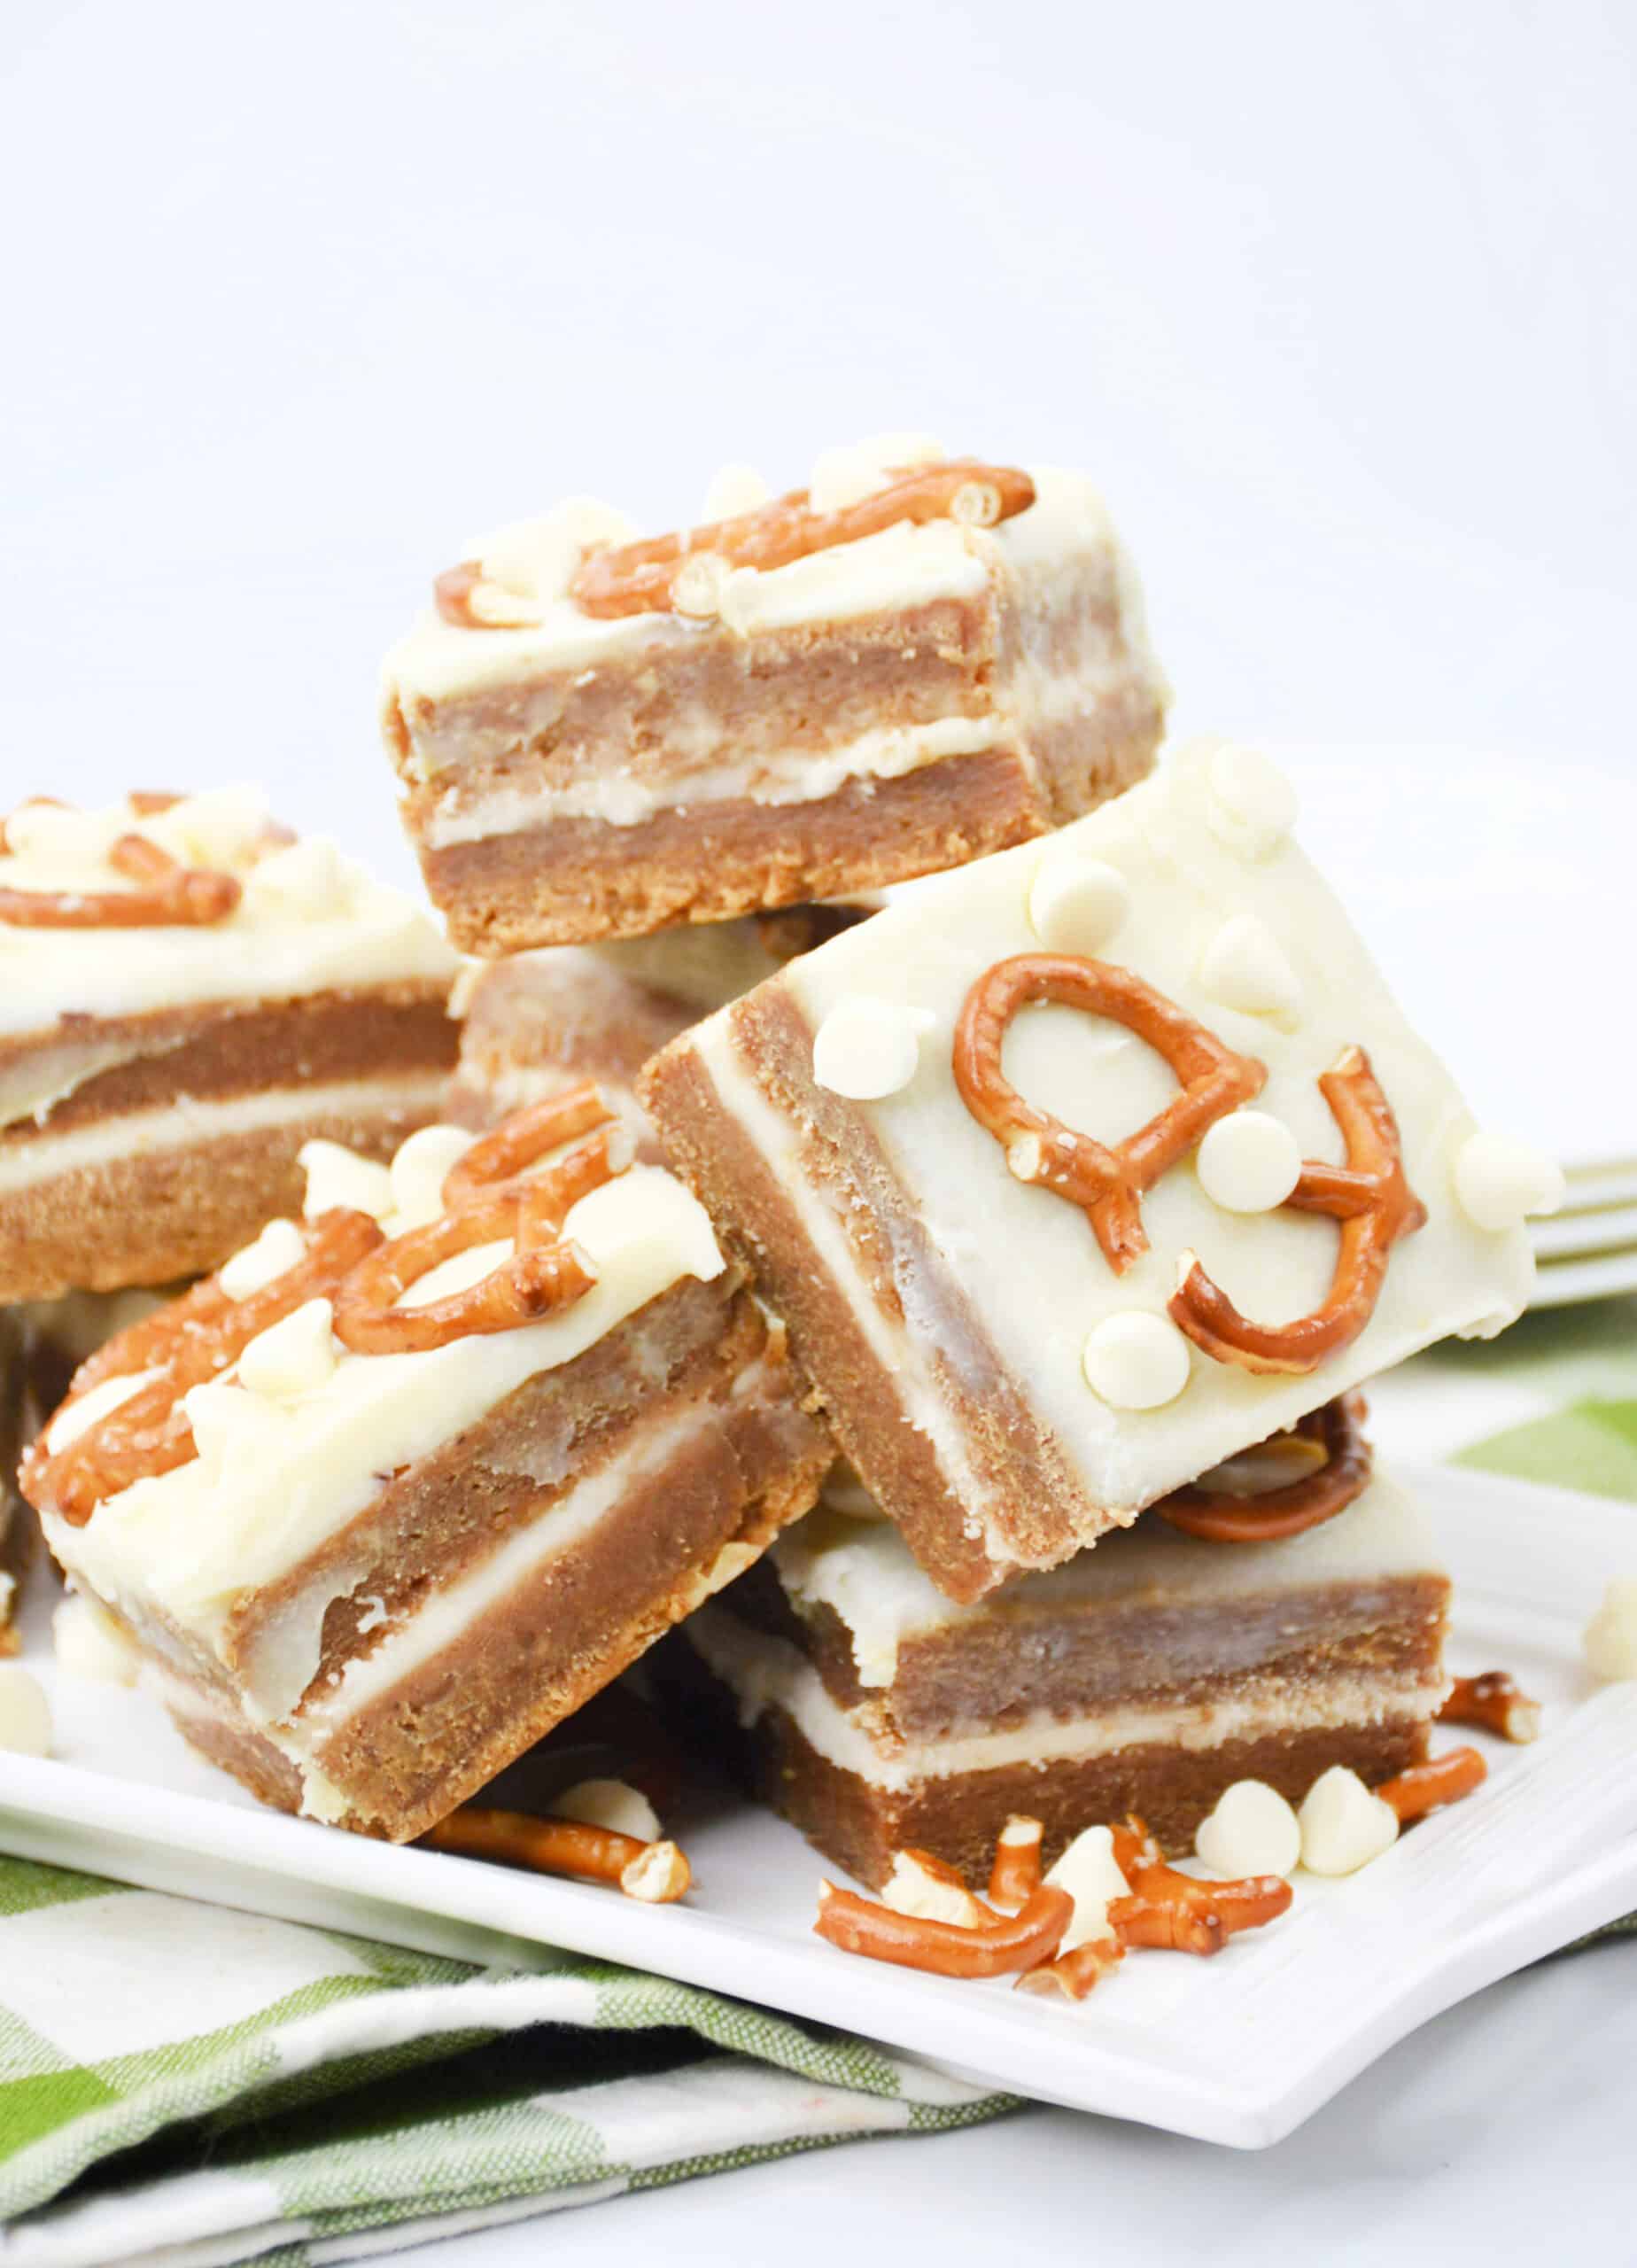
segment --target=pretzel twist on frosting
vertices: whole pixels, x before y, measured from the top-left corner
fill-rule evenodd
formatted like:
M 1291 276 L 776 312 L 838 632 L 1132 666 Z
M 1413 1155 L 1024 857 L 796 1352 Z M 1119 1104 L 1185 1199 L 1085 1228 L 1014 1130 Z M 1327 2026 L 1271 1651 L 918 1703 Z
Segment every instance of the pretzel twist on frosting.
M 1151 1509 L 1175 1528 L 1195 1538 L 1225 1543 L 1264 1542 L 1291 1536 L 1330 1519 L 1356 1500 L 1369 1482 L 1373 1450 L 1361 1430 L 1368 1408 L 1361 1394 L 1339 1396 L 1301 1418 L 1292 1431 L 1300 1437 L 1322 1442 L 1326 1453 L 1323 1464 L 1291 1482 L 1254 1495 L 1239 1495 L 1191 1483 L 1159 1500 Z
M 503 1332 L 539 1319 L 581 1297 L 597 1279 L 583 1252 L 562 1237 L 563 1220 L 578 1200 L 615 1176 L 625 1131 L 589 1084 L 516 1114 L 466 1153 L 443 1182 L 445 1214 L 384 1244 L 351 1271 L 334 1297 L 334 1333 L 349 1350 L 364 1355 L 427 1351 L 468 1335 Z M 474 1284 L 421 1304 L 405 1304 L 405 1295 L 428 1272 L 465 1251 L 505 1240 L 513 1251 Z M 524 1169 L 589 1127 L 596 1130 L 537 1173 Z
M 66 928 L 119 928 L 164 926 L 206 926 L 223 920 L 241 902 L 244 886 L 236 876 L 206 868 L 183 866 L 158 843 L 135 831 L 116 838 L 106 856 L 110 866 L 138 885 L 134 889 L 114 891 L 40 890 L 0 887 L 0 920 L 21 927 Z
M 1180 1329 L 1208 1356 L 1261 1374 L 1307 1374 L 1360 1335 L 1375 1312 L 1392 1247 L 1425 1224 L 1428 1212 L 1406 1181 L 1397 1122 L 1363 1050 L 1354 1045 L 1317 1081 L 1346 1146 L 1345 1165 L 1307 1161 L 1286 1204 L 1292 1208 L 1323 1214 L 1340 1223 L 1339 1246 L 1330 1292 L 1322 1305 L 1307 1316 L 1269 1327 L 1248 1321 L 1204 1270 L 1196 1254 L 1184 1252 L 1168 1312 Z
M 1231 1051 L 1200 1023 L 1126 968 L 1090 959 L 1043 952 L 1017 956 L 992 967 L 968 992 L 956 1029 L 952 1062 L 955 1082 L 968 1111 L 1003 1147 L 1013 1175 L 1077 1206 L 1085 1215 L 1111 1267 L 1120 1275 L 1149 1248 L 1140 1209 L 1142 1196 L 1200 1140 L 1213 1123 L 1260 1092 L 1267 1079 L 1265 1065 Z M 1120 1143 L 1107 1146 L 1028 1101 L 1005 1076 L 1001 1056 L 1009 1026 L 1022 1008 L 1043 1002 L 1078 1008 L 1122 1024 L 1167 1060 L 1179 1081 L 1179 1091 L 1163 1111 Z
M 80 1367 L 58 1418 L 106 1379 L 155 1371 L 158 1375 L 54 1454 L 49 1446 L 57 1419 L 42 1430 L 26 1455 L 19 1478 L 24 1493 L 39 1511 L 54 1512 L 74 1526 L 83 1526 L 100 1502 L 144 1479 L 174 1470 L 197 1453 L 182 1398 L 192 1387 L 219 1377 L 256 1337 L 311 1299 L 334 1295 L 349 1270 L 381 1241 L 380 1225 L 366 1213 L 335 1208 L 308 1225 L 303 1259 L 258 1292 L 237 1301 L 223 1292 L 215 1276 L 119 1334 Z

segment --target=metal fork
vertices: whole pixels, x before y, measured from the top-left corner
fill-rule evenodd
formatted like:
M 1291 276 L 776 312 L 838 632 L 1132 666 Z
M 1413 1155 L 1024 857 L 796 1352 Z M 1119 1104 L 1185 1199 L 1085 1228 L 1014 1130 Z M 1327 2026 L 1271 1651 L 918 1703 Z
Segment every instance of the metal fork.
M 1637 1291 L 1637 1160 L 1624 1160 L 1566 1169 L 1567 1194 L 1562 1210 L 1549 1218 L 1531 1223 L 1531 1235 L 1538 1264 L 1533 1306 L 1557 1306 Z

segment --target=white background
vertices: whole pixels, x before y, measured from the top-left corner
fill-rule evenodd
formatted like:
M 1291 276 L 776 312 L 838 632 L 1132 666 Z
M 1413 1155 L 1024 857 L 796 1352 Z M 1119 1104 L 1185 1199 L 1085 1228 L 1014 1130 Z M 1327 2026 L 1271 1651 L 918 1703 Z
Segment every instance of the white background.
M 376 658 L 469 533 L 578 490 L 609 494 L 656 528 L 694 516 L 709 471 L 734 457 L 793 484 L 821 445 L 891 425 L 930 429 L 952 447 L 1092 469 L 1140 559 L 1180 726 L 1359 751 L 1339 797 L 1312 782 L 1326 852 L 1356 850 L 1349 894 L 1397 914 L 1377 943 L 1481 1097 L 1552 1139 L 1574 1087 L 1577 1147 L 1612 1149 L 1637 1134 L 1630 1067 L 1595 1042 L 1595 1019 L 1631 961 L 1632 658 L 1637 652 L 1637 264 L 1632 257 L 1637 15 L 1610 0 L 1245 0 L 750 5 L 180 5 L 11 8 L 0 118 L 9 343 L 0 364 L 6 733 L 0 809 L 19 795 L 261 777 L 292 819 L 326 827 L 408 880 L 371 716 Z M 1500 1989 L 1408 2045 L 1305 2135 L 1254 2163 L 1055 2113 L 952 2141 L 857 2148 L 449 2250 L 473 2264 L 647 2245 L 669 2256 L 772 2244 L 791 2262 L 896 2240 L 936 2262 L 1054 2235 L 1137 2268 L 1197 2244 L 1226 2262 L 1299 2241 L 1323 2259 L 1547 2257 L 1571 2227 L 1590 2248 L 1637 2115 L 1631 1954 L 1610 1951 Z M 1511 813 L 1506 853 L 1471 885 L 1463 840 L 1497 824 Z M 1429 841 L 1459 888 L 1429 903 Z

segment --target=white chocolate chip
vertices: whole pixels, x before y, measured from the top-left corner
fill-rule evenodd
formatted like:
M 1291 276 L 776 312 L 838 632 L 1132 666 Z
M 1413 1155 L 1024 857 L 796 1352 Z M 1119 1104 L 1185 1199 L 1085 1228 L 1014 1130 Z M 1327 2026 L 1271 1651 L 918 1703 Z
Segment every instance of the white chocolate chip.
M 1595 1675 L 1608 1682 L 1637 1679 L 1637 1577 L 1615 1578 L 1608 1583 L 1602 1604 L 1585 1630 L 1583 1643 L 1587 1661 Z
M 381 1222 L 392 1211 L 395 1199 L 388 1167 L 364 1158 L 339 1144 L 322 1138 L 306 1142 L 298 1153 L 298 1162 L 307 1176 L 302 1211 L 309 1221 L 335 1208 L 362 1211 Z
M 347 866 L 337 845 L 327 838 L 313 837 L 285 846 L 258 863 L 252 872 L 248 887 L 254 900 L 291 915 L 319 920 L 345 911 L 351 894 Z
M 818 1084 L 836 1094 L 858 1101 L 879 1099 L 902 1091 L 914 1077 L 918 1066 L 920 1034 L 930 1020 L 925 1014 L 884 1001 L 858 996 L 843 999 L 825 1016 L 812 1043 L 813 1077 Z
M 392 1227 L 395 1234 L 422 1226 L 440 1216 L 446 1211 L 442 1188 L 446 1177 L 471 1146 L 477 1137 L 466 1130 L 436 1123 L 416 1130 L 400 1146 L 389 1169 L 394 1204 Z
M 1215 1122 L 1206 1131 L 1197 1155 L 1198 1177 L 1207 1196 L 1222 1208 L 1239 1215 L 1272 1211 L 1288 1200 L 1300 1177 L 1303 1162 L 1300 1146 L 1288 1128 L 1277 1118 L 1253 1109 L 1239 1109 Z
M 238 1382 L 252 1393 L 275 1400 L 292 1398 L 322 1386 L 333 1375 L 337 1359 L 332 1332 L 332 1306 L 327 1298 L 314 1298 L 301 1305 L 247 1343 L 237 1363 Z
M 277 1453 L 282 1448 L 291 1418 L 273 1402 L 234 1383 L 210 1381 L 193 1387 L 182 1398 L 200 1462 L 219 1471 L 228 1463 L 243 1456 L 257 1457 Z
M 577 1245 L 594 1274 L 637 1269 L 668 1270 L 667 1281 L 688 1275 L 707 1282 L 719 1276 L 725 1265 L 709 1218 L 696 1199 L 663 1169 L 635 1165 L 624 1174 L 590 1192 L 571 1208 L 564 1223 L 564 1240 Z
M 1313 1873 L 1331 1876 L 1351 1874 L 1383 1853 L 1398 1837 L 1400 1822 L 1391 1806 L 1369 1790 L 1355 1773 L 1345 1767 L 1332 1766 L 1311 1787 L 1299 1811 L 1302 1867 Z
M 1222 924 L 1200 960 L 1200 983 L 1211 999 L 1245 1014 L 1267 1015 L 1290 1023 L 1298 1016 L 1302 1004 L 1301 986 L 1286 956 L 1265 922 L 1252 915 L 1237 915 Z
M 1093 1328 L 1086 1340 L 1082 1358 L 1084 1374 L 1092 1389 L 1113 1408 L 1139 1410 L 1157 1409 L 1177 1398 L 1188 1382 L 1191 1366 L 1188 1342 L 1168 1320 L 1145 1310 L 1133 1309 L 1109 1316 Z
M 1218 1880 L 1268 1874 L 1289 1876 L 1301 1858 L 1302 1830 L 1295 1811 L 1284 1798 L 1265 1783 L 1245 1779 L 1229 1787 L 1197 1831 L 1195 1853 Z
M 60 1671 L 83 1679 L 131 1688 L 136 1682 L 140 1658 L 129 1639 L 95 1599 L 80 1594 L 66 1598 L 52 1612 L 52 1640 L 55 1660 Z
M 0 1751 L 43 1757 L 50 1754 L 52 1744 L 52 1721 L 47 1698 L 36 1678 L 19 1663 L 0 1660 Z
M 1564 1176 L 1556 1162 L 1526 1144 L 1507 1136 L 1481 1130 L 1470 1136 L 1455 1156 L 1454 1184 L 1460 1206 L 1475 1225 L 1488 1231 L 1502 1231 L 1519 1228 L 1527 1217 L 1555 1214 L 1566 1195 Z
M 1104 861 L 1061 852 L 1041 858 L 1029 889 L 1028 909 L 1031 927 L 1043 945 L 1057 952 L 1095 954 L 1116 934 L 1129 913 L 1130 900 L 1129 883 L 1120 871 Z
M 5 821 L 6 856 L 66 870 L 101 863 L 118 833 L 128 831 L 130 821 L 122 812 L 118 825 L 112 825 L 102 815 L 43 801 L 29 801 L 12 812 Z
M 1113 1936 L 1106 1912 L 1111 1901 L 1128 1894 L 1129 1885 L 1113 1854 L 1112 1830 L 1105 1824 L 1085 1829 L 1075 1839 L 1043 1877 L 1047 1885 L 1067 1891 L 1074 1900 L 1073 1915 L 1058 1949 L 1063 1954 L 1087 1942 Z
M 1208 775 L 1211 795 L 1206 812 L 1214 831 L 1227 847 L 1254 861 L 1265 858 L 1279 847 L 1295 823 L 1299 807 L 1294 789 L 1286 776 L 1260 751 L 1235 745 L 1224 745 L 1216 750 L 1210 760 Z
M 676 612 L 693 619 L 710 620 L 721 613 L 724 592 L 733 571 L 727 561 L 715 553 L 704 551 L 690 554 L 680 564 L 671 584 L 671 602 Z
M 744 462 L 733 462 L 718 469 L 708 485 L 701 512 L 701 524 L 707 525 L 754 512 L 769 501 L 770 493 L 766 482 L 754 468 Z
M 942 446 L 923 434 L 902 432 L 878 435 L 861 443 L 827 449 L 816 460 L 809 483 L 809 502 L 813 512 L 830 513 L 858 503 L 888 485 L 894 474 L 943 459 L 946 454 Z
M 617 1779 L 604 1778 L 579 1782 L 552 1800 L 552 1815 L 620 1833 L 647 1844 L 660 1839 L 660 1823 L 651 1803 L 640 1790 Z
M 260 790 L 243 785 L 229 785 L 187 796 L 167 810 L 138 820 L 139 830 L 160 843 L 183 863 L 221 869 L 240 866 L 251 857 L 268 828 L 270 815 L 266 799 Z
M 49 1453 L 55 1455 L 76 1441 L 163 1373 L 158 1367 L 104 1379 L 75 1399 L 52 1419 L 46 1436 Z
M 463 556 L 478 561 L 485 584 L 501 586 L 516 599 L 542 602 L 563 598 L 586 550 L 594 547 L 623 544 L 638 533 L 633 522 L 615 508 L 594 498 L 568 498 L 543 516 L 510 524 L 467 546 Z M 527 618 L 539 619 L 539 605 Z
M 293 1221 L 280 1219 L 269 1223 L 252 1243 L 233 1255 L 219 1271 L 218 1282 L 223 1293 L 237 1302 L 266 1288 L 303 1259 L 306 1249 L 304 1238 Z
M 919 1862 L 912 1852 L 895 1852 L 892 1872 L 881 1892 L 882 1902 L 898 1914 L 970 1928 L 981 1926 L 988 1919 L 976 1898 L 960 1884 L 947 1882 Z

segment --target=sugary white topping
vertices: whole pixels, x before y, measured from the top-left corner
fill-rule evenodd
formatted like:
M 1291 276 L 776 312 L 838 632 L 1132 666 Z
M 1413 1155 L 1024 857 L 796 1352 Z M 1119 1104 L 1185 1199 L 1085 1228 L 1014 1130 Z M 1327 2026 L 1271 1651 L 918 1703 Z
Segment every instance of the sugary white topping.
M 1284 773 L 1259 750 L 1227 743 L 1216 750 L 1210 761 L 1207 817 L 1214 830 L 1227 847 L 1254 861 L 1265 858 L 1279 847 L 1295 825 L 1300 805 L 1293 788 Z
M 754 512 L 769 500 L 770 492 L 766 482 L 756 469 L 745 462 L 732 462 L 718 470 L 708 485 L 700 514 L 701 524 L 707 525 Z
M 47 1448 L 53 1456 L 66 1448 L 160 1375 L 156 1368 L 103 1379 L 52 1419 L 47 1436 Z
M 553 1815 L 631 1837 L 646 1844 L 660 1838 L 660 1822 L 650 1801 L 639 1789 L 613 1778 L 598 1778 L 578 1783 L 553 1799 L 551 1808 Z
M 1458 1151 L 1455 1166 L 1455 1183 L 1458 1201 L 1477 1227 L 1497 1232 L 1517 1229 L 1527 1217 L 1553 1215 L 1561 1208 L 1565 1193 L 1565 1180 L 1559 1165 L 1527 1144 L 1501 1134 L 1481 1130 L 1471 1135 Z
M 912 1852 L 902 1851 L 895 1853 L 892 1871 L 881 1893 L 883 1903 L 897 1913 L 968 1928 L 981 1926 L 986 1918 L 978 1900 L 961 1884 L 945 1880 L 921 1863 Z
M 1400 1823 L 1393 1808 L 1371 1791 L 1353 1770 L 1334 1765 L 1315 1782 L 1300 1807 L 1300 1862 L 1307 1871 L 1331 1876 L 1351 1874 L 1383 1853 L 1397 1839 Z
M 412 1132 L 400 1146 L 389 1169 L 395 1230 L 400 1232 L 432 1221 L 444 1211 L 442 1191 L 445 1179 L 477 1138 L 467 1130 L 437 1123 Z
M 874 1100 L 899 1092 L 912 1083 L 918 1067 L 920 1036 L 928 1020 L 898 1005 L 859 996 L 842 1000 L 828 1013 L 816 1033 L 813 1046 L 813 1076 L 818 1085 L 851 1100 Z
M 0 1661 L 0 1751 L 38 1756 L 49 1755 L 52 1743 L 52 1726 L 49 1705 L 43 1689 L 32 1674 L 17 1662 Z
M 894 471 L 944 460 L 948 453 L 941 444 L 923 434 L 902 432 L 880 434 L 858 443 L 834 447 L 822 452 L 815 462 L 809 481 L 809 504 L 815 512 L 833 512 L 865 500 L 888 485 Z
M 333 841 L 317 836 L 293 843 L 267 857 L 254 868 L 250 889 L 256 903 L 287 913 L 292 917 L 315 920 L 329 917 L 345 906 L 348 885 L 345 863 Z
M 1102 860 L 1069 853 L 1047 852 L 1036 871 L 1028 895 L 1028 916 L 1036 936 L 1051 951 L 1085 955 L 1099 954 L 1125 921 L 1130 905 L 1129 885 L 1119 870 Z
M 304 1217 L 311 1220 L 335 1208 L 362 1211 L 384 1222 L 394 1208 L 395 1195 L 389 1169 L 330 1140 L 313 1139 L 302 1146 L 297 1158 L 306 1177 L 303 1207 Z
M 1202 1187 L 1214 1202 L 1237 1215 L 1270 1211 L 1284 1203 L 1294 1189 L 1303 1167 L 1300 1148 L 1288 1128 L 1270 1115 L 1245 1107 L 1231 1113 L 1209 1128 L 1197 1153 L 1197 1169 Z
M 333 1374 L 337 1358 L 332 1331 L 332 1307 L 329 1298 L 316 1298 L 302 1304 L 249 1342 L 238 1359 L 237 1375 L 240 1384 L 251 1392 L 275 1401 L 291 1400 L 324 1385 Z
M 66 1674 L 88 1680 L 129 1687 L 136 1683 L 140 1665 L 139 1654 L 112 1619 L 91 1597 L 76 1595 L 66 1598 L 54 1611 L 52 1618 L 53 1652 L 58 1667 Z
M 1602 1604 L 1586 1628 L 1583 1643 L 1587 1664 L 1597 1677 L 1610 1682 L 1637 1679 L 1637 1577 L 1615 1578 L 1608 1583 Z
M 1214 1878 L 1232 1880 L 1256 1875 L 1290 1876 L 1301 1858 L 1302 1829 L 1295 1811 L 1282 1795 L 1263 1782 L 1245 1779 L 1229 1787 L 1198 1829 L 1195 1853 Z
M 232 1256 L 219 1271 L 220 1288 L 231 1299 L 241 1301 L 265 1288 L 299 1262 L 306 1251 L 301 1231 L 291 1220 L 279 1219 L 269 1223 L 252 1243 Z
M 1211 1000 L 1245 1014 L 1273 1016 L 1288 1025 L 1294 1021 L 1301 1006 L 1301 986 L 1288 959 L 1265 922 L 1253 916 L 1240 915 L 1230 918 L 1217 929 L 1200 961 L 1200 983 Z
M 1141 1309 L 1113 1314 L 1096 1325 L 1086 1339 L 1082 1360 L 1086 1380 L 1103 1401 L 1116 1409 L 1144 1410 L 1159 1408 L 1176 1398 L 1187 1384 L 1191 1368 L 1188 1342 L 1168 1320 Z
M 1098 1825 L 1086 1829 L 1073 1841 L 1043 1878 L 1048 1885 L 1068 1891 L 1074 1901 L 1073 1915 L 1058 1949 L 1065 1954 L 1085 1943 L 1113 1935 L 1106 1913 L 1112 1900 L 1128 1895 L 1129 1885 L 1113 1854 L 1112 1832 L 1108 1825 Z

